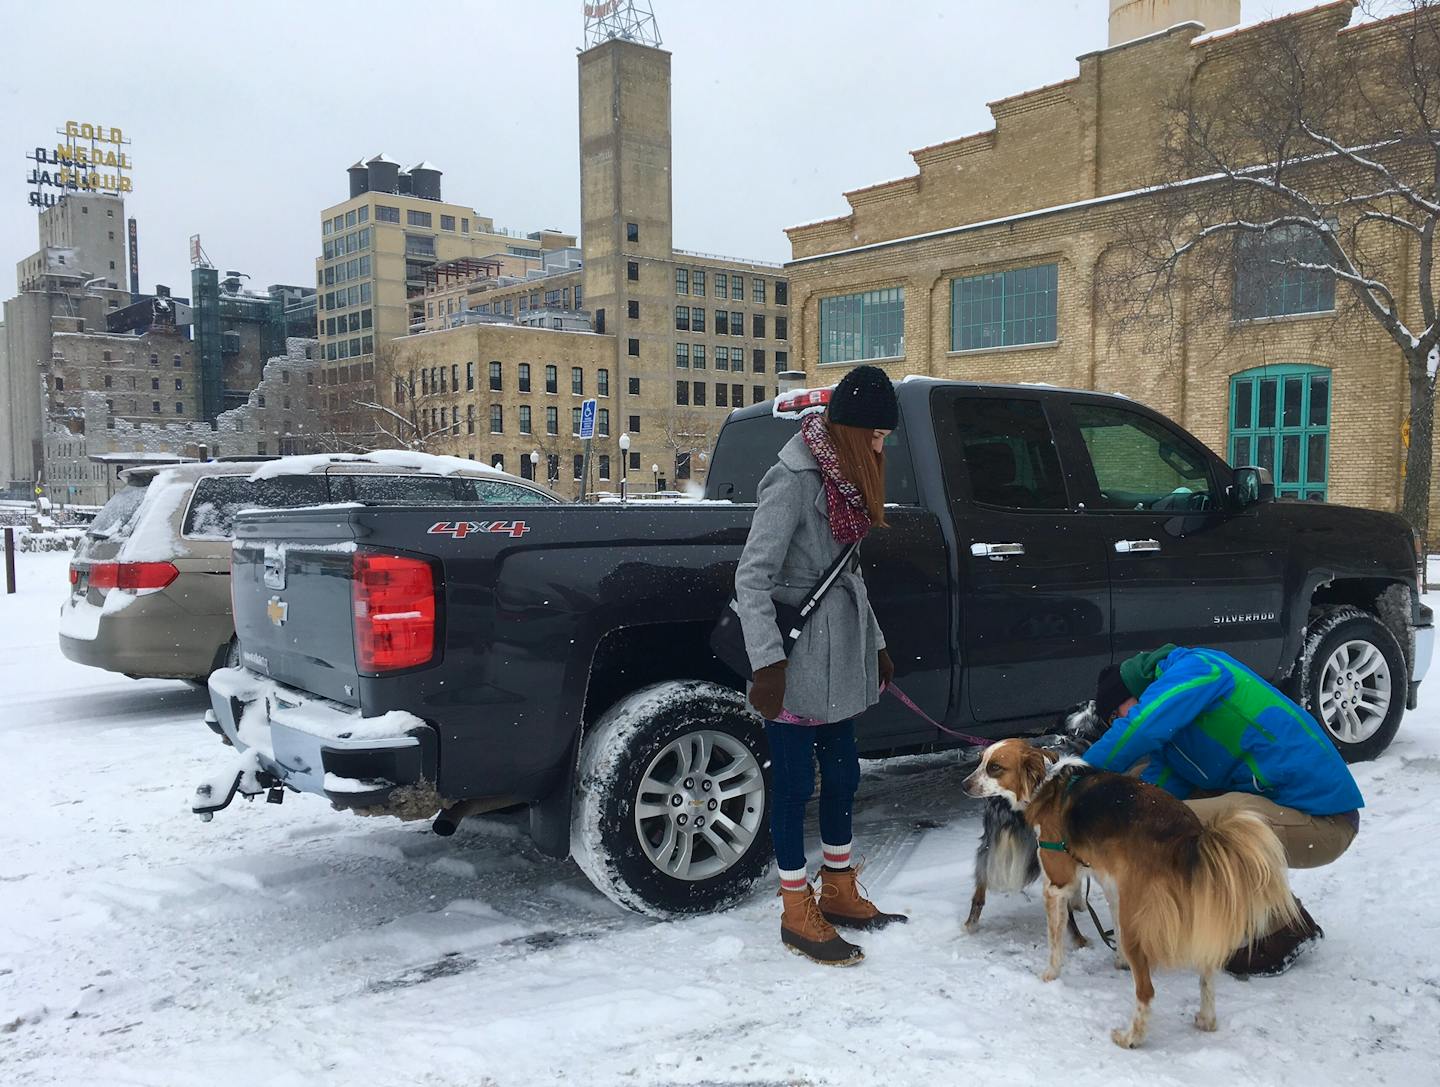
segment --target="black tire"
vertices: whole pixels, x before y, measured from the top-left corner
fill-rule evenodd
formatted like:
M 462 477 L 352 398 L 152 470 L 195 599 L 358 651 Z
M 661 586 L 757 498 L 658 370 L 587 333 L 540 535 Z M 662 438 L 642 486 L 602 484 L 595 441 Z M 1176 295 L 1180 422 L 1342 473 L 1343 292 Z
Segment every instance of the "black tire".
M 588 731 L 581 753 L 571 833 L 571 854 L 596 887 L 621 906 L 656 918 L 726 909 L 747 897 L 768 870 L 772 851 L 767 819 L 771 785 L 768 755 L 761 724 L 737 691 L 704 681 L 672 681 L 644 688 L 619 701 Z M 686 879 L 667 872 L 651 855 L 686 834 L 693 843 L 676 866 L 694 874 Z M 680 773 L 668 797 L 651 788 L 644 793 L 649 811 L 664 806 L 667 811 L 638 819 L 642 783 L 668 779 Z M 679 750 L 708 753 L 705 772 L 686 773 Z M 710 843 L 717 841 L 732 848 L 729 858 Z M 740 789 L 737 795 L 721 801 L 720 793 Z M 696 817 L 710 820 L 704 829 L 695 825 Z M 677 830 L 676 821 L 685 822 L 688 830 Z
M 1299 684 L 1302 704 L 1314 716 L 1347 763 L 1373 760 L 1390 744 L 1400 724 L 1408 690 L 1409 675 L 1404 651 L 1392 631 L 1376 616 L 1357 607 L 1347 606 L 1328 611 L 1310 625 L 1302 652 Z M 1363 655 L 1367 646 L 1382 658 L 1384 667 L 1377 674 L 1357 679 L 1354 687 L 1346 688 L 1336 665 L 1343 651 Z M 1382 714 L 1373 709 L 1378 675 L 1383 675 L 1388 688 L 1388 702 Z M 1357 729 L 1354 719 L 1346 721 L 1346 701 L 1361 712 L 1370 711 Z

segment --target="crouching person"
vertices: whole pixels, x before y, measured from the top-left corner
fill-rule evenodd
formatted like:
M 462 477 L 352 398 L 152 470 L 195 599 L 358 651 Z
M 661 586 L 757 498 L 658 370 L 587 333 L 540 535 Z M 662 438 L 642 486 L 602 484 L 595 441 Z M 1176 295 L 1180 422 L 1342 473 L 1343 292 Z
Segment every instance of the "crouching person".
M 851 863 L 853 801 L 860 775 L 853 719 L 876 702 L 893 669 L 855 557 L 811 615 L 787 658 L 776 623 L 774 597 L 797 606 L 847 546 L 884 522 L 884 438 L 898 423 L 898 407 L 890 379 L 875 367 L 860 367 L 847 374 L 834 391 L 826 415 L 808 415 L 759 485 L 757 509 L 736 574 L 736 603 L 754 676 L 748 699 L 765 720 L 773 780 L 770 821 L 783 899 L 781 939 L 791 950 L 826 965 L 850 965 L 864 958 L 861 949 L 842 938 L 833 926 L 871 930 L 907 918 L 881 912 L 864 896 Z M 820 773 L 819 819 L 824 857 L 818 899 L 809 882 L 804 842 L 805 811 L 813 791 L 817 756 Z
M 1303 709 L 1240 662 L 1218 650 L 1167 645 L 1103 670 L 1097 683 L 1096 710 L 1111 727 L 1082 757 L 1095 767 L 1123 772 L 1143 761 L 1140 777 L 1180 798 L 1205 822 L 1233 809 L 1250 810 L 1265 819 L 1280 840 L 1290 868 L 1313 868 L 1331 863 L 1346 851 L 1358 832 L 1362 795 L 1342 758 L 1316 721 Z M 1301 905 L 1299 922 L 1279 929 L 1235 953 L 1225 967 L 1234 976 L 1272 976 L 1282 973 L 1323 936 L 1323 931 Z

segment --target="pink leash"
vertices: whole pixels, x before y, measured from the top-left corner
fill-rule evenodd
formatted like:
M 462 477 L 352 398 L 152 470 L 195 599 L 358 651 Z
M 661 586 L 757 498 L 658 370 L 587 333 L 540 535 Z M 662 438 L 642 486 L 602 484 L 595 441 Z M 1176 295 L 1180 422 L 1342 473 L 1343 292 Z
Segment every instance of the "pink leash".
M 883 691 L 890 693 L 912 712 L 933 727 L 970 745 L 980 747 L 987 747 L 995 741 L 947 728 L 929 716 L 892 682 L 883 687 Z

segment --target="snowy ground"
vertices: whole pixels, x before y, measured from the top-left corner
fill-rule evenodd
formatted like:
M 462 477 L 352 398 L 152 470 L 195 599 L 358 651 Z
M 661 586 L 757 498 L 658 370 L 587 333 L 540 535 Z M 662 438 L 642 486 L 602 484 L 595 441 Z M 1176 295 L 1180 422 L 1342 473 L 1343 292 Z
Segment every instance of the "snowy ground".
M 66 554 L 21 555 L 19 596 L 0 598 L 0 1084 L 465 1084 L 932 1084 L 979 1077 L 1008 1084 L 1274 1084 L 1435 1084 L 1440 1020 L 1440 920 L 1432 876 L 1440 823 L 1440 680 L 1382 760 L 1357 768 L 1369 805 L 1357 844 L 1332 868 L 1295 874 L 1294 885 L 1330 934 L 1318 952 L 1281 980 L 1218 983 L 1219 1034 L 1202 1035 L 1188 1024 L 1199 998 L 1193 976 L 1162 975 L 1147 1048 L 1124 1054 L 1107 1037 L 1129 1013 L 1132 989 L 1101 947 L 1072 954 L 1061 982 L 1042 985 L 1044 923 L 1038 901 L 994 896 L 977 935 L 962 931 L 979 816 L 959 791 L 959 760 L 940 756 L 868 768 L 856 841 L 871 860 L 866 882 L 883 907 L 910 912 L 911 925 L 867 938 L 865 964 L 830 972 L 781 951 L 777 903 L 765 895 L 728 914 L 659 925 L 622 913 L 589 887 L 573 864 L 541 858 L 507 822 L 471 823 L 449 841 L 418 825 L 340 815 L 313 798 L 239 805 L 204 826 L 187 813 L 191 787 L 222 753 L 201 720 L 204 696 L 177 683 L 132 682 L 65 662 L 54 645 Z

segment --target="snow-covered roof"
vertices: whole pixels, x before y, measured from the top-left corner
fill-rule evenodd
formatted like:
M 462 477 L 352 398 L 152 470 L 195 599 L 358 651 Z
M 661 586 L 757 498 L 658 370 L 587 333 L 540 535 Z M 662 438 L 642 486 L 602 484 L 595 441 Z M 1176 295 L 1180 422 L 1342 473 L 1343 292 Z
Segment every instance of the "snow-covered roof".
M 433 171 L 433 172 L 442 173 L 439 167 L 427 160 L 424 160 L 419 163 L 408 168 L 408 172 L 412 172 L 420 170 Z
M 502 471 L 480 462 L 467 459 L 405 450 L 376 450 L 364 454 L 332 453 L 284 457 L 264 463 L 250 475 L 250 479 L 256 480 L 289 475 L 305 474 L 337 464 L 363 465 L 375 465 L 439 475 L 464 475 L 512 478 Z
M 382 151 L 367 161 L 366 165 L 377 163 L 382 163 L 394 165 L 398 167 L 402 164 L 396 160 L 391 158 Z

